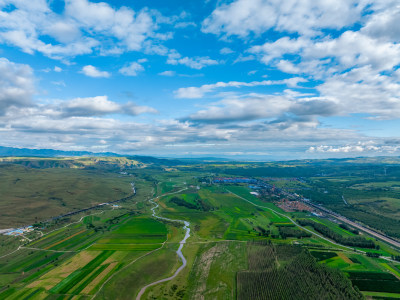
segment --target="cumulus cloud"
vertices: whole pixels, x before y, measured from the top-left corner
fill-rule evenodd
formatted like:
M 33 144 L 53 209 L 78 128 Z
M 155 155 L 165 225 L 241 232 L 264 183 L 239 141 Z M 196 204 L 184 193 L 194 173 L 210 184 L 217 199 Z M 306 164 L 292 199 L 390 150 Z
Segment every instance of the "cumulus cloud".
M 216 65 L 220 64 L 219 63 L 219 62 L 208 57 L 192 57 L 194 58 L 186 57 L 182 57 L 179 53 L 175 51 L 171 51 L 168 55 L 167 64 L 174 65 L 184 65 L 190 68 L 199 70 L 207 66 Z
M 397 24 L 400 17 L 400 7 L 397 2 L 395 5 L 391 5 L 390 8 L 376 13 L 372 15 L 365 25 L 360 31 L 372 37 L 385 41 L 394 42 L 400 42 L 400 29 Z
M 7 109 L 11 107 L 21 107 L 30 106 L 33 104 L 32 97 L 35 92 L 34 83 L 34 77 L 32 68 L 30 66 L 23 64 L 19 64 L 11 62 L 5 58 L 0 58 L 0 115 L 5 114 Z
M 126 66 L 119 69 L 119 73 L 120 73 L 126 76 L 137 76 L 140 72 L 144 71 L 144 68 L 140 63 L 136 62 L 131 62 Z
M 291 104 L 289 100 L 283 97 L 264 97 L 260 95 L 249 95 L 251 96 L 244 99 L 239 97 L 232 97 L 225 99 L 213 104 L 205 110 L 201 110 L 189 117 L 191 121 L 216 123 L 225 122 L 236 122 L 267 118 L 274 118 L 283 112 L 288 110 Z
M 318 123 L 316 117 L 319 116 L 328 116 L 335 115 L 339 110 L 337 104 L 326 99 L 320 99 L 316 97 L 312 98 L 296 98 L 297 94 L 275 95 L 268 95 L 252 93 L 240 96 L 229 96 L 217 102 L 208 105 L 207 109 L 201 110 L 189 116 L 187 120 L 196 122 L 217 123 L 235 122 L 248 121 L 260 119 L 267 119 L 269 123 L 282 124 L 295 121 L 298 122 L 305 122 Z
M 363 153 L 367 154 L 368 153 L 385 153 L 389 154 L 394 153 L 400 150 L 400 145 L 382 145 L 375 141 L 367 141 L 363 142 L 359 141 L 358 143 L 354 144 L 350 144 L 339 146 L 323 145 L 317 146 L 313 146 L 308 149 L 307 152 L 312 153 L 331 153 L 335 154 L 342 153 L 359 153 L 359 154 Z
M 280 60 L 277 64 L 277 68 L 282 71 L 286 73 L 293 74 L 297 74 L 301 73 L 301 69 L 295 65 L 291 62 L 287 60 Z
M 146 43 L 168 39 L 170 35 L 157 32 L 160 22 L 167 22 L 169 18 L 162 18 L 161 13 L 145 8 L 136 12 L 127 6 L 116 9 L 103 2 L 96 3 L 85 0 L 75 0 L 65 1 L 65 8 L 63 12 L 59 13 L 52 10 L 48 2 L 39 0 L 27 1 L 16 1 L 8 0 L 0 2 L 0 42 L 9 44 L 18 47 L 24 52 L 32 54 L 37 51 L 52 58 L 61 59 L 98 51 L 103 54 L 110 53 L 114 54 L 129 51 L 142 51 Z M 12 10 L 2 10 L 10 5 L 16 8 Z M 46 36 L 53 38 L 55 42 L 47 42 Z
M 368 7 L 370 1 L 346 0 L 329 0 L 324 1 L 302 0 L 286 0 L 282 1 L 260 0 L 238 0 L 228 3 L 223 2 L 203 21 L 202 28 L 203 32 L 229 36 L 234 35 L 245 37 L 251 33 L 260 34 L 270 29 L 282 32 L 298 33 L 304 35 L 317 35 L 322 28 L 335 29 L 339 29 L 353 24 L 360 20 L 362 14 Z
M 118 114 L 137 115 L 145 113 L 156 113 L 157 111 L 153 108 L 145 106 L 139 106 L 133 103 L 120 104 L 109 100 L 107 96 L 95 96 L 97 97 L 77 98 L 67 101 L 65 101 L 55 108 L 61 112 L 62 117 L 66 117 L 95 116 L 99 116 L 111 114 Z
M 108 78 L 112 75 L 109 72 L 105 71 L 101 71 L 94 66 L 90 65 L 89 65 L 82 67 L 81 73 L 82 73 L 87 76 L 97 78 Z
M 241 69 L 242 75 L 255 73 L 257 60 L 263 64 L 258 70 L 270 70 L 271 80 L 253 81 L 226 81 L 196 84 L 192 83 L 173 92 L 176 98 L 200 99 L 207 96 L 216 100 L 212 103 L 197 102 L 194 107 L 175 119 L 150 119 L 137 124 L 129 116 L 158 112 L 152 107 L 114 101 L 105 96 L 82 97 L 61 101 L 45 99 L 43 103 L 36 103 L 31 99 L 35 92 L 33 72 L 29 66 L 12 63 L 5 59 L 0 59 L 0 140 L 5 144 L 30 143 L 35 146 L 76 149 L 82 147 L 125 152 L 154 149 L 159 152 L 174 153 L 178 147 L 195 150 L 201 147 L 217 153 L 270 153 L 273 149 L 306 152 L 310 155 L 335 154 L 393 153 L 399 149 L 395 137 L 390 141 L 370 141 L 355 129 L 340 129 L 324 126 L 320 117 L 361 115 L 370 119 L 397 119 L 400 112 L 400 38 L 397 23 L 400 14 L 397 0 L 334 0 L 322 1 L 300 0 L 234 0 L 218 2 L 215 10 L 202 24 L 202 33 L 212 33 L 226 41 L 241 43 L 213 49 L 217 55 L 229 55 L 236 49 L 245 49 L 236 54 L 234 63 L 251 61 L 251 70 Z M 189 57 L 164 46 L 162 42 L 173 37 L 173 33 L 162 30 L 163 23 L 176 28 L 193 26 L 185 16 L 168 19 L 155 10 L 111 6 L 105 2 L 82 0 L 67 0 L 63 12 L 55 12 L 48 1 L 15 1 L 7 0 L 0 3 L 0 42 L 19 48 L 27 53 L 39 52 L 48 57 L 65 60 L 80 54 L 119 55 L 129 51 L 142 51 L 147 54 L 164 55 L 168 65 L 184 66 L 197 70 L 226 63 L 212 58 L 213 52 L 200 52 Z M 145 58 L 120 66 L 119 73 L 133 77 L 144 70 Z M 93 77 L 111 77 L 110 73 L 88 64 L 80 72 Z M 289 74 L 298 74 L 289 79 L 275 80 L 276 70 Z M 272 85 L 263 94 L 252 92 L 253 88 Z M 163 68 L 159 76 L 175 76 L 176 72 Z M 63 71 L 58 66 L 45 71 Z M 62 86 L 62 81 L 48 81 Z
M 107 96 L 96 96 L 98 97 L 80 98 L 76 98 L 67 102 L 62 106 L 63 116 L 90 116 L 101 115 L 119 112 L 120 110 L 120 105 L 116 103 L 109 100 Z
M 322 97 L 328 98 L 341 105 L 342 114 L 361 113 L 365 113 L 370 114 L 371 118 L 384 119 L 397 119 L 400 113 L 400 81 L 394 76 L 378 74 L 373 70 L 371 66 L 366 66 L 361 68 L 356 68 L 346 73 L 333 76 L 317 87 Z
M 359 30 L 344 30 L 334 35 L 328 35 L 322 34 L 315 36 L 300 33 L 298 37 L 284 36 L 260 45 L 251 46 L 248 51 L 256 56 L 264 64 L 289 74 L 299 74 L 310 79 L 322 98 L 331 100 L 339 107 L 338 114 L 344 115 L 358 113 L 369 114 L 370 119 L 397 118 L 400 111 L 398 104 L 400 100 L 398 68 L 400 64 L 400 47 L 397 27 L 393 27 L 393 18 L 399 14 L 400 7 L 392 2 L 371 1 L 369 9 L 371 13 L 362 15 L 363 27 Z

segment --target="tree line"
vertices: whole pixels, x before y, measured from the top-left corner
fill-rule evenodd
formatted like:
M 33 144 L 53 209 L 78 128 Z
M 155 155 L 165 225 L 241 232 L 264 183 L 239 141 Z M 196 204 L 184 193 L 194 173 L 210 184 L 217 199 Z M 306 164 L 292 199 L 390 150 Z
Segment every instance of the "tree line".
M 341 235 L 325 225 L 321 224 L 309 219 L 299 219 L 298 222 L 301 226 L 310 226 L 316 231 L 338 243 L 344 245 L 353 247 L 370 248 L 374 248 L 376 247 L 374 242 L 363 237 L 359 236 L 352 236 L 346 237 Z

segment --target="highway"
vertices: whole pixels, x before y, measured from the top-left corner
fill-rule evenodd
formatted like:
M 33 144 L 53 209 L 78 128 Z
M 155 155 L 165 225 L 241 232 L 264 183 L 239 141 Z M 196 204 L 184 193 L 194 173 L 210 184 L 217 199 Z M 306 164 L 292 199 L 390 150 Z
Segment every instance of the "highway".
M 311 203 L 312 202 L 302 200 L 302 202 L 319 210 L 326 214 L 335 218 L 349 225 L 369 234 L 370 235 L 376 238 L 386 242 L 391 245 L 395 247 L 400 248 L 400 242 L 392 238 L 381 233 L 375 231 L 364 226 L 360 224 L 350 220 L 345 217 L 338 214 L 318 205 Z

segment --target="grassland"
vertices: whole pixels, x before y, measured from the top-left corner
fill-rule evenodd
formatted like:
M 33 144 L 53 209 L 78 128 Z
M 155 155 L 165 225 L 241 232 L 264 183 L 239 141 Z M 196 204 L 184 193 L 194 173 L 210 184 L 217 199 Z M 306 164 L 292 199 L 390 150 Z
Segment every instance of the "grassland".
M 12 180 L 14 174 L 24 182 L 38 183 L 37 187 L 44 202 L 49 201 L 49 193 L 67 196 L 67 191 L 77 190 L 66 208 L 73 208 L 84 203 L 107 202 L 101 199 L 126 195 L 130 190 L 130 182 L 135 181 L 137 196 L 119 204 L 119 209 L 108 206 L 46 224 L 37 230 L 31 241 L 22 243 L 16 238 L 2 236 L 0 240 L 0 299 L 132 299 L 142 287 L 157 280 L 171 276 L 182 263 L 175 253 L 184 234 L 181 223 L 153 219 L 150 209 L 153 205 L 147 200 L 157 195 L 158 214 L 167 218 L 190 221 L 191 236 L 182 250 L 188 265 L 172 280 L 148 288 L 141 299 L 250 299 L 246 290 L 264 293 L 262 286 L 269 285 L 268 292 L 277 294 L 281 288 L 297 296 L 294 285 L 313 285 L 320 292 L 321 278 L 329 278 L 331 295 L 351 295 L 342 299 L 359 299 L 361 294 L 370 297 L 399 298 L 400 263 L 390 261 L 390 256 L 400 255 L 399 251 L 382 242 L 375 241 L 377 249 L 349 249 L 332 243 L 315 235 L 308 237 L 282 237 L 279 228 L 286 227 L 299 230 L 289 219 L 308 219 L 328 227 L 335 233 L 345 237 L 354 237 L 355 233 L 340 227 L 338 223 L 303 212 L 286 213 L 272 202 L 249 194 L 252 190 L 246 184 L 211 184 L 203 167 L 192 171 L 193 166 L 177 166 L 164 169 L 156 168 L 128 167 L 122 175 L 120 168 L 91 168 L 99 165 L 92 162 L 86 167 L 39 169 L 10 165 L 0 168 L 8 171 L 0 174 L 5 179 L 5 190 L 26 194 L 28 188 L 14 189 Z M 313 188 L 313 184 L 277 178 L 277 186 L 284 187 L 286 183 L 292 191 Z M 334 185 L 351 183 L 355 192 L 366 188 L 365 183 L 358 183 L 339 177 L 332 176 L 326 179 Z M 377 252 L 381 258 L 368 257 L 360 251 Z M 276 274 L 278 285 L 267 280 L 270 274 Z M 239 167 L 251 172 L 252 168 L 244 163 Z M 254 257 L 273 258 L 256 262 Z M 182 189 L 186 189 L 172 195 L 164 195 Z M 370 188 L 383 188 L 380 183 Z M 305 296 L 309 291 L 299 289 Z M 270 256 L 264 255 L 266 251 L 272 251 Z M 303 258 L 295 262 L 300 253 Z M 262 279 L 256 272 L 266 275 Z M 394 180 L 391 184 L 395 190 L 396 185 Z M 54 191 L 48 188 L 54 183 Z M 51 207 L 52 214 L 58 208 Z M 331 194 L 328 184 L 325 188 Z M 216 163 L 213 168 L 222 166 Z M 17 173 L 7 172 L 16 169 Z M 17 252 L 10 253 L 21 246 Z M 294 168 L 289 164 L 285 168 Z
M 114 173 L 92 170 L 68 169 L 53 168 L 49 169 L 35 169 L 12 165 L 0 166 L 0 189 L 2 195 L 0 199 L 0 228 L 9 228 L 36 223 L 68 212 L 119 199 L 127 196 L 132 193 L 129 183 L 130 178 L 126 177 L 120 177 Z

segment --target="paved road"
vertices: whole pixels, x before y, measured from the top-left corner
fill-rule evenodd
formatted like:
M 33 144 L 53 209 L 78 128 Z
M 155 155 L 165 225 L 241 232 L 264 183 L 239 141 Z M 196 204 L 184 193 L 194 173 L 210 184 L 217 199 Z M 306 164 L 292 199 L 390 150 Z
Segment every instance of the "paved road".
M 400 242 L 397 241 L 391 238 L 379 233 L 369 229 L 359 224 L 349 220 L 346 218 L 345 217 L 332 215 L 334 217 L 339 220 L 359 229 L 375 237 L 388 243 L 389 244 L 398 248 L 400 248 Z
M 372 236 L 384 241 L 393 246 L 400 248 L 400 242 L 392 238 L 380 233 L 366 227 L 358 223 L 352 221 L 336 213 L 322 207 L 309 202 L 303 202 L 309 205 L 339 220 L 365 232 Z

